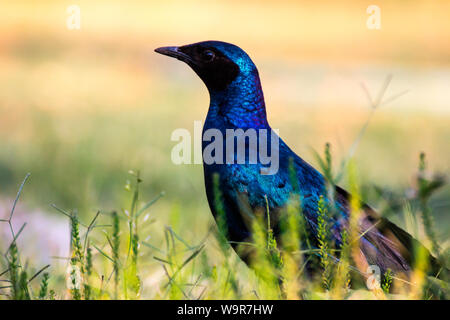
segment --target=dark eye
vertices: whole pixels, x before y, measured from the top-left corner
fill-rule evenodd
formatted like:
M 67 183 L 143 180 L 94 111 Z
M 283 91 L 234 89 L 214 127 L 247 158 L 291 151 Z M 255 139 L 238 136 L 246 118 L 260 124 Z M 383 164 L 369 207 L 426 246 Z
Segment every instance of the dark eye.
M 212 61 L 215 57 L 215 53 L 213 51 L 209 50 L 204 50 L 202 53 L 202 60 L 206 62 L 208 62 Z

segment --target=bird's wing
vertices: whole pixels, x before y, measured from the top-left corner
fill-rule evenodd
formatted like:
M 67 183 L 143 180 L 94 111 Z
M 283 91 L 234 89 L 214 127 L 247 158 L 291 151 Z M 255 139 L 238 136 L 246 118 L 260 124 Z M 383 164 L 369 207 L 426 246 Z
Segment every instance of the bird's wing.
M 422 244 L 405 231 L 387 219 L 381 216 L 367 204 L 363 204 L 359 221 L 360 246 L 361 256 L 365 260 L 367 265 L 378 265 L 383 272 L 389 268 L 393 271 L 406 272 L 410 270 L 415 264 L 414 258 L 419 250 L 425 254 L 429 260 L 432 274 L 437 274 L 441 269 L 436 260 Z M 317 193 L 323 194 L 324 190 L 324 179 L 322 175 L 310 165 L 299 157 L 286 146 L 282 146 L 286 149 L 287 154 L 294 157 L 296 166 L 297 174 L 301 188 L 301 192 L 312 195 L 311 199 L 306 199 L 304 206 L 304 213 L 313 227 L 317 214 L 317 205 L 318 197 Z M 331 231 L 333 235 L 339 243 L 342 229 L 348 227 L 348 219 L 350 211 L 349 203 L 350 201 L 350 196 L 348 192 L 340 187 L 336 186 L 336 203 L 340 212 L 337 217 L 330 217 L 331 222 L 336 229 Z

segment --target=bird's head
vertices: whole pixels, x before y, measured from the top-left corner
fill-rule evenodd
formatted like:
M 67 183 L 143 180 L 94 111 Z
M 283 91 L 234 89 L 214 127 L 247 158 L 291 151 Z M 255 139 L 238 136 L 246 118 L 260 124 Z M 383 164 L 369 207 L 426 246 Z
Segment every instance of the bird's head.
M 224 90 L 238 78 L 245 78 L 251 76 L 258 77 L 257 70 L 254 64 L 248 55 L 240 48 L 232 44 L 218 41 L 207 41 L 176 47 L 163 47 L 155 49 L 156 52 L 165 55 L 176 58 L 188 64 L 204 82 L 210 92 L 215 92 Z

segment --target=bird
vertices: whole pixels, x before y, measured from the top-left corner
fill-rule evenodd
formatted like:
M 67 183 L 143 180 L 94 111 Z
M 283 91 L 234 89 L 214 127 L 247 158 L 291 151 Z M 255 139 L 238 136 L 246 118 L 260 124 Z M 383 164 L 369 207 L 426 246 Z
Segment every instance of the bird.
M 237 249 L 236 244 L 248 241 L 253 234 L 248 220 L 253 213 L 268 210 L 270 214 L 270 223 L 278 237 L 281 210 L 285 209 L 293 194 L 299 196 L 301 207 L 299 213 L 303 216 L 313 244 L 317 243 L 318 221 L 318 205 L 321 198 L 335 205 L 334 214 L 329 216 L 331 238 L 338 245 L 342 245 L 342 232 L 349 229 L 351 212 L 350 205 L 351 196 L 345 189 L 334 185 L 334 200 L 326 190 L 328 182 L 321 173 L 295 153 L 272 129 L 268 122 L 264 97 L 258 70 L 254 63 L 247 53 L 238 46 L 220 41 L 204 41 L 181 46 L 162 47 L 155 49 L 157 53 L 178 59 L 190 66 L 205 84 L 210 96 L 210 103 L 203 129 L 203 133 L 213 129 L 226 136 L 227 130 L 266 130 L 271 133 L 265 136 L 267 144 L 272 146 L 272 138 L 278 138 L 278 145 L 274 149 L 278 154 L 278 170 L 272 174 L 264 174 L 262 169 L 266 167 L 258 156 L 256 163 L 250 163 L 247 157 L 253 149 L 248 138 L 244 144 L 246 157 L 244 162 L 228 161 L 205 161 L 205 151 L 208 147 L 208 141 L 202 141 L 204 181 L 208 203 L 213 215 L 217 219 L 220 210 L 224 211 L 226 223 L 226 233 L 228 240 L 244 261 L 248 263 L 248 256 Z M 361 272 L 366 275 L 365 267 L 373 265 L 378 266 L 382 274 L 389 270 L 397 274 L 409 274 L 414 266 L 414 248 L 421 247 L 431 262 L 435 274 L 440 271 L 436 260 L 421 243 L 395 224 L 380 215 L 367 204 L 362 203 L 357 229 L 359 242 L 357 251 Z M 222 206 L 218 208 L 215 192 L 215 182 L 220 190 Z M 236 149 L 234 152 L 231 160 L 236 160 Z

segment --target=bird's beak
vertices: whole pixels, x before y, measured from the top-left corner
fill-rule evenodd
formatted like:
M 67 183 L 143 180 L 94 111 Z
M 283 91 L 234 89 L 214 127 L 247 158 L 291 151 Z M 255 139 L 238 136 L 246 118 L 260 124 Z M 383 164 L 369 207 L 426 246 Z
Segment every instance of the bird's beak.
M 155 52 L 168 56 L 176 58 L 187 63 L 194 63 L 194 62 L 190 56 L 186 54 L 179 50 L 179 47 L 171 46 L 167 47 L 162 47 L 155 49 Z

